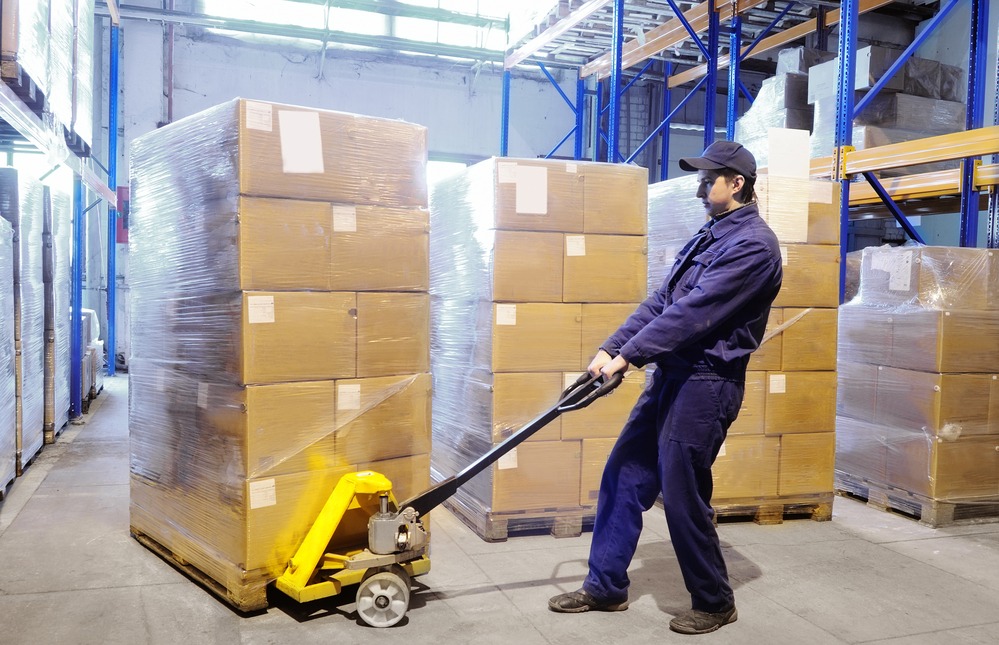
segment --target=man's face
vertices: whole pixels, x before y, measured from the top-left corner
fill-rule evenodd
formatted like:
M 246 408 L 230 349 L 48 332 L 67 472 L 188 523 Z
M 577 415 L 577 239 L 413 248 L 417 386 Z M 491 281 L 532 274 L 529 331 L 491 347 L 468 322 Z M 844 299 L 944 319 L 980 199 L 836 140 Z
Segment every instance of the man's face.
M 735 207 L 737 203 L 734 198 L 741 188 L 741 183 L 738 177 L 731 181 L 727 181 L 717 170 L 698 170 L 698 189 L 696 195 L 702 202 L 706 210 L 710 216 L 715 216 Z

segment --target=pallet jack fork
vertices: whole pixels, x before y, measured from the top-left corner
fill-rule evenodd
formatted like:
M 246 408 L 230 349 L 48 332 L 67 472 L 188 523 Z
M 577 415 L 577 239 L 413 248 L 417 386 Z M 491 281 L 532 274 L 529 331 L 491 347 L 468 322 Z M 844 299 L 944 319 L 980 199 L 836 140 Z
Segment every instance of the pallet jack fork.
M 388 627 L 400 622 L 409 607 L 411 578 L 430 572 L 430 561 L 428 555 L 429 538 L 421 518 L 456 493 L 460 487 L 563 413 L 584 408 L 615 389 L 623 379 L 622 372 L 607 378 L 584 373 L 575 383 L 564 391 L 556 404 L 457 474 L 400 504 L 394 498 L 391 481 L 373 470 L 351 473 L 341 478 L 286 570 L 276 581 L 276 588 L 301 603 L 339 595 L 345 586 L 357 584 L 357 611 L 363 621 L 374 627 Z M 355 548 L 330 547 L 335 536 L 361 536 Z

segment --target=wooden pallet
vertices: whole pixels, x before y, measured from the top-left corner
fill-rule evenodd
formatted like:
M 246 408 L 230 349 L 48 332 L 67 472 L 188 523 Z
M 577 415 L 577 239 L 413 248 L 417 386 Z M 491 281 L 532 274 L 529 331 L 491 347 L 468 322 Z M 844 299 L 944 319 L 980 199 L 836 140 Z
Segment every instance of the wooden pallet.
M 939 500 L 930 498 L 882 483 L 872 482 L 836 470 L 835 479 L 835 486 L 839 495 L 858 499 L 879 510 L 903 515 L 917 520 L 922 524 L 935 528 L 953 525 L 999 522 L 999 498 L 985 498 L 973 500 L 955 501 Z
M 528 535 L 549 534 L 556 538 L 577 537 L 585 530 L 592 530 L 594 511 L 593 507 L 575 507 L 513 512 L 494 512 L 471 509 L 467 505 L 449 499 L 443 504 L 483 540 L 489 542 L 504 542 L 510 537 Z
M 715 522 L 751 520 L 760 525 L 771 525 L 782 524 L 785 519 L 810 519 L 814 521 L 829 521 L 832 517 L 833 492 L 819 494 L 763 499 L 745 499 L 725 500 L 713 504 Z
M 0 501 L 4 500 L 8 494 L 9 488 L 16 479 L 16 474 L 11 474 L 10 479 L 2 484 L 0 487 Z
M 268 607 L 267 586 L 270 581 L 262 579 L 240 586 L 226 586 L 205 573 L 183 558 L 175 554 L 167 547 L 152 537 L 141 532 L 134 527 L 130 527 L 131 534 L 137 541 L 163 559 L 189 578 L 239 611 L 245 613 L 251 613 L 264 610 Z
M 62 434 L 69 425 L 68 422 L 56 429 L 54 423 L 49 423 L 44 426 L 43 433 L 43 437 L 44 445 L 50 445 L 55 443 L 56 438 Z
M 79 156 L 84 157 L 89 157 L 91 153 L 91 146 L 77 134 L 64 126 L 63 128 L 64 136 L 67 146 L 70 150 Z
M 26 105 L 33 112 L 40 117 L 45 110 L 46 100 L 44 94 L 29 75 L 23 69 L 17 61 L 4 58 L 0 63 L 0 77 Z

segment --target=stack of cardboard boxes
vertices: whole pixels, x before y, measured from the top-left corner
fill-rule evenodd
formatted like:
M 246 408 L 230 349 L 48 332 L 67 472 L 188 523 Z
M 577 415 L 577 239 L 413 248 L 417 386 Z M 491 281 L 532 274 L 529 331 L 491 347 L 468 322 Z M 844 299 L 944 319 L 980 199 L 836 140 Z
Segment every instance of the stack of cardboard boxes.
M 70 312 L 71 283 L 70 260 L 71 254 L 72 202 L 68 193 L 46 187 L 44 197 L 45 214 L 43 232 L 44 249 L 43 256 L 44 303 L 45 310 L 44 443 L 52 443 L 68 422 L 70 402 L 70 379 L 71 375 L 70 352 L 71 317 Z
M 16 388 L 14 322 L 14 281 L 13 277 L 14 255 L 13 227 L 4 219 L 0 217 L 0 495 L 6 495 L 7 486 L 16 476 Z
M 16 381 L 16 455 L 17 473 L 21 472 L 40 450 L 43 444 L 44 406 L 44 312 L 43 253 L 42 236 L 44 211 L 42 186 L 11 168 L 1 168 L 0 173 L 0 215 L 12 224 L 14 232 L 14 324 Z
M 773 166 L 770 174 L 760 174 L 756 187 L 761 214 L 777 235 L 782 255 L 783 285 L 771 311 L 765 342 L 750 358 L 743 405 L 712 469 L 715 483 L 712 503 L 716 508 L 760 506 L 770 501 L 832 499 L 835 440 L 836 339 L 839 269 L 839 186 L 786 173 Z M 656 288 L 667 274 L 678 251 L 707 219 L 702 205 L 694 196 L 697 189 L 696 176 L 687 176 L 650 186 L 650 276 L 655 276 Z M 783 158 L 797 150 L 800 158 L 807 154 L 807 131 L 797 143 L 784 145 Z M 806 159 L 795 167 L 808 169 Z
M 838 404 L 837 486 L 851 491 L 866 488 L 907 493 L 919 500 L 999 502 L 999 373 L 999 258 L 988 249 L 937 247 L 882 247 L 863 250 L 859 296 L 840 309 L 840 398 Z
M 487 160 L 439 183 L 434 189 L 431 212 L 432 370 L 435 378 L 433 471 L 436 479 L 453 475 L 557 402 L 562 390 L 578 378 L 603 342 L 646 296 L 646 240 L 647 182 L 645 169 L 622 165 L 508 158 Z M 584 410 L 561 416 L 465 486 L 450 503 L 477 530 L 506 513 L 538 518 L 539 526 L 562 513 L 592 514 L 602 463 L 644 384 L 643 372 L 630 375 L 617 392 Z
M 265 606 L 265 584 L 281 574 L 342 474 L 370 468 L 389 477 L 400 500 L 429 486 L 430 420 L 428 253 L 425 128 L 400 122 L 237 99 L 141 137 L 132 146 L 132 356 L 130 362 L 131 530 L 195 568 L 221 588 L 233 604 L 245 610 Z M 337 535 L 336 541 L 362 544 L 367 536 Z

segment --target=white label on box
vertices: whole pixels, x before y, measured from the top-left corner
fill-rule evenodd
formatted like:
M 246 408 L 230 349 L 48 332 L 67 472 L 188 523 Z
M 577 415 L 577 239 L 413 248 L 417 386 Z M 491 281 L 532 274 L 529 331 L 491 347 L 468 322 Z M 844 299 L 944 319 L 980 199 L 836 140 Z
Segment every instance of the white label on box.
M 276 492 L 275 479 L 271 479 L 249 482 L 249 505 L 251 510 L 276 505 Z
M 497 465 L 499 470 L 514 469 L 518 468 L 517 448 L 513 448 L 511 451 L 499 458 Z
M 199 382 L 198 387 L 198 398 L 197 403 L 198 407 L 203 409 L 207 409 L 208 405 L 208 393 L 209 383 Z
M 248 296 L 248 321 L 250 324 L 271 323 L 275 323 L 275 308 L 273 296 Z
M 782 394 L 786 392 L 786 374 L 774 374 L 769 376 L 769 390 L 771 394 Z
M 780 246 L 780 252 L 781 256 L 782 266 L 788 266 L 788 248 L 785 246 Z
M 497 162 L 497 182 L 501 184 L 512 183 L 516 183 L 517 177 L 517 164 L 513 162 Z
M 279 110 L 278 115 L 279 120 L 281 151 L 284 172 L 292 174 L 324 173 L 323 150 L 319 116 L 318 112 Z
M 247 101 L 245 105 L 245 127 L 249 129 L 271 132 L 273 128 L 273 110 L 271 104 L 251 101 Z
M 338 385 L 337 394 L 337 410 L 359 410 L 361 407 L 361 384 L 344 384 Z
M 516 173 L 516 204 L 515 209 L 518 214 L 524 214 L 547 215 L 548 210 L 547 183 L 547 167 L 519 166 Z
M 573 386 L 583 373 L 581 372 L 576 372 L 572 373 L 565 373 L 564 376 L 563 390 L 567 389 Z
M 567 235 L 565 239 L 566 241 L 566 255 L 570 257 L 586 256 L 585 235 Z
M 718 455 L 718 457 L 724 457 L 726 454 L 726 446 L 725 442 L 723 442 L 720 448 Z
M 517 323 L 517 306 L 514 304 L 496 304 L 496 325 L 502 325 L 515 326 Z
M 890 274 L 889 281 L 889 290 L 894 291 L 908 291 L 910 288 L 912 264 L 912 252 L 908 251 L 893 255 L 893 261 L 889 269 Z
M 332 208 L 333 210 L 333 228 L 334 232 L 347 232 L 352 233 L 357 231 L 356 214 L 356 207 L 353 205 L 344 205 L 334 204 Z
M 809 202 L 816 203 L 831 204 L 833 199 L 833 181 L 814 180 L 809 182 Z
M 568 173 L 572 173 L 574 174 L 578 172 L 578 165 L 574 163 L 567 163 L 566 166 L 566 172 Z
M 768 173 L 770 177 L 789 177 L 807 179 L 810 173 L 809 142 L 810 133 L 806 130 L 801 130 L 777 128 L 768 129 L 769 161 Z

